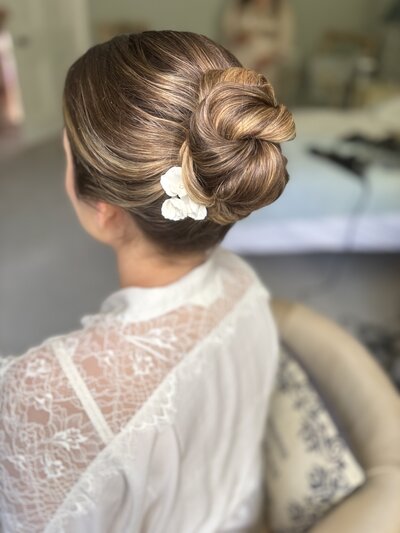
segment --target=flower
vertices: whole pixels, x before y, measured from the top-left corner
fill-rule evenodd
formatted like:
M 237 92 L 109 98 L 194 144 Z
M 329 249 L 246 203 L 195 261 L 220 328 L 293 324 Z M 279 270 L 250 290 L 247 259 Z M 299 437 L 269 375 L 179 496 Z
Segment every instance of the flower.
M 44 470 L 46 474 L 47 478 L 51 479 L 60 477 L 64 474 L 65 468 L 64 464 L 60 460 L 52 459 L 50 455 L 46 454 L 44 458 L 42 459 L 43 463 Z
M 71 427 L 65 430 L 57 432 L 53 437 L 53 441 L 59 444 L 69 451 L 69 450 L 74 449 L 79 449 L 82 443 L 83 443 L 88 439 L 84 435 L 83 436 L 78 428 Z
M 160 182 L 162 187 L 170 198 L 163 202 L 161 211 L 164 218 L 175 221 L 190 217 L 196 220 L 200 220 L 205 218 L 207 214 L 207 210 L 205 206 L 197 203 L 191 199 L 189 197 L 184 185 L 182 175 L 182 167 L 174 166 L 161 176 Z
M 47 374 L 51 371 L 51 367 L 46 359 L 40 357 L 35 359 L 31 359 L 28 363 L 26 370 L 26 376 L 35 378 L 36 377 Z
M 166 173 L 162 175 L 160 181 L 162 186 L 164 190 L 170 197 L 178 196 L 181 198 L 187 195 L 183 182 L 181 167 L 173 166 Z

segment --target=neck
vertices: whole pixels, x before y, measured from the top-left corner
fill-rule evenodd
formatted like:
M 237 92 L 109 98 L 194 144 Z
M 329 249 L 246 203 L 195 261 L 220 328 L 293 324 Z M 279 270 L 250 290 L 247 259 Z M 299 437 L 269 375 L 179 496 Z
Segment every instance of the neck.
M 130 245 L 122 246 L 115 250 L 117 258 L 118 270 L 121 288 L 130 287 L 158 287 L 168 285 L 178 280 L 205 261 L 208 256 L 207 252 L 203 252 L 186 256 L 163 256 L 153 248 L 148 245 L 136 243 Z

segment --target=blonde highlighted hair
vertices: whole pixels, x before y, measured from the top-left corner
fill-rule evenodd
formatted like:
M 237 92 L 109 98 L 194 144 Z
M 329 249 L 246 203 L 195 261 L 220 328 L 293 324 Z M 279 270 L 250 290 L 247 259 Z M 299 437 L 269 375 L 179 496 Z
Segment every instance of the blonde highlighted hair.
M 258 209 L 271 203 L 281 195 L 289 178 L 280 144 L 295 137 L 295 128 L 292 115 L 287 108 L 276 101 L 273 89 L 264 76 L 246 68 L 226 49 L 204 36 L 188 32 L 164 31 L 149 31 L 137 34 L 124 34 L 91 48 L 70 67 L 66 78 L 63 97 L 64 122 L 74 161 L 75 189 L 79 198 L 87 200 L 103 200 L 127 210 L 147 238 L 166 253 L 189 253 L 210 248 L 220 242 L 233 224 Z M 207 206 L 207 219 L 198 221 L 189 218 L 179 221 L 166 220 L 161 213 L 161 206 L 166 197 L 159 178 L 172 166 L 182 166 L 184 183 L 192 199 Z

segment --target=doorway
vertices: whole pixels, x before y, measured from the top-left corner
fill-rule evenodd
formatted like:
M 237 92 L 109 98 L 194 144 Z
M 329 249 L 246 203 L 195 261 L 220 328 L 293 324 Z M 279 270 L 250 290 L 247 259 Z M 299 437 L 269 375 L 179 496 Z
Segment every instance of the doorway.
M 0 0 L 0 155 L 51 137 L 58 133 L 62 127 L 62 115 L 61 111 L 62 91 L 66 73 L 69 67 L 90 45 L 90 36 L 87 0 L 14 0 Z

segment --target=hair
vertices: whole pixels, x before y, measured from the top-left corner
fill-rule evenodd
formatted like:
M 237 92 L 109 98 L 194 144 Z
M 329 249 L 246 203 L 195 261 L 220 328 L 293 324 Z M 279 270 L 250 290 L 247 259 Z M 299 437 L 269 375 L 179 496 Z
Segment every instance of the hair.
M 219 244 L 235 222 L 246 217 L 253 211 L 269 204 L 280 196 L 289 178 L 286 168 L 287 161 L 281 152 L 280 143 L 296 136 L 292 114 L 277 102 L 272 87 L 264 76 L 246 68 L 226 49 L 205 36 L 188 32 L 166 31 L 146 31 L 138 34 L 123 34 L 88 49 L 68 70 L 63 93 L 63 113 L 66 132 L 71 148 L 75 179 L 74 186 L 77 197 L 89 202 L 101 200 L 120 207 L 129 212 L 143 234 L 164 253 L 190 253 L 205 250 Z M 160 177 L 172 166 L 181 166 L 185 186 L 191 199 L 207 206 L 207 217 L 203 220 L 186 219 L 178 221 L 166 220 L 161 213 L 161 205 L 167 197 L 160 183 Z

